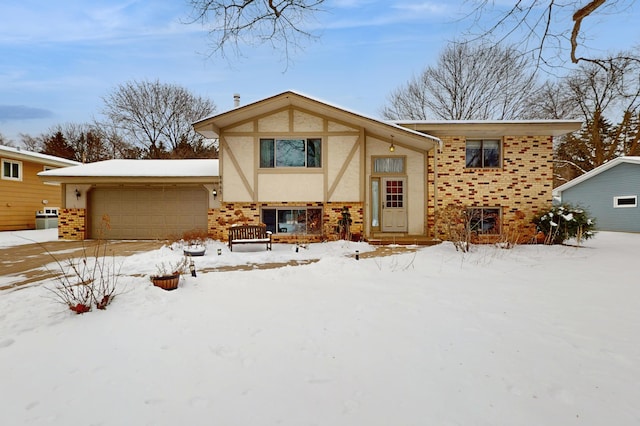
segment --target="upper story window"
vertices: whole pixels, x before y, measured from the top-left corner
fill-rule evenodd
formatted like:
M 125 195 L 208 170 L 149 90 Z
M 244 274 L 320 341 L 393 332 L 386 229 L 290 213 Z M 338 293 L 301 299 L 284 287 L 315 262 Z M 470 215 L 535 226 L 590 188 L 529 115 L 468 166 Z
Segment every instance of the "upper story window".
M 466 168 L 499 168 L 501 165 L 501 145 L 500 140 L 488 140 L 483 139 L 479 140 L 466 140 Z
M 22 163 L 19 161 L 5 160 L 4 158 L 2 161 L 2 179 L 15 180 L 22 180 Z
M 317 138 L 311 138 L 307 139 L 260 139 L 260 168 L 288 167 L 297 167 L 318 168 L 322 167 L 321 143 L 321 139 Z

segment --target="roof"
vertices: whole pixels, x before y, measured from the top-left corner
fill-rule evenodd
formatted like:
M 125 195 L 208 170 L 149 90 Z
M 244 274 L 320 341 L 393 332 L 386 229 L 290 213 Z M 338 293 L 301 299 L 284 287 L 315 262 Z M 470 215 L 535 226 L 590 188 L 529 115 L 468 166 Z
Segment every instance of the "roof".
M 41 179 L 48 182 L 80 182 L 91 183 L 105 181 L 130 182 L 157 182 L 161 181 L 184 182 L 210 182 L 219 176 L 218 159 L 155 159 L 151 160 L 129 159 L 113 159 L 97 162 L 84 164 L 76 166 L 42 172 L 38 174 Z
M 486 137 L 519 136 L 523 135 L 534 136 L 558 136 L 579 130 L 583 122 L 579 120 L 432 120 L 395 120 L 396 124 L 419 131 L 425 131 L 438 137 L 449 136 Z
M 423 149 L 429 150 L 442 143 L 439 138 L 401 126 L 391 122 L 382 121 L 329 103 L 295 91 L 286 91 L 271 97 L 236 108 L 198 121 L 193 124 L 194 129 L 206 138 L 213 139 L 218 138 L 221 130 L 236 123 L 273 112 L 286 107 L 293 106 L 320 114 L 346 123 L 350 123 L 364 128 L 371 133 L 385 137 L 394 136 L 396 141 Z
M 82 163 L 76 161 L 70 160 L 55 156 L 28 151 L 18 148 L 0 145 L 0 156 L 23 161 L 28 161 L 40 164 L 61 167 L 65 167 L 78 165 Z
M 640 165 L 640 156 L 621 156 L 609 161 L 606 163 L 576 178 L 575 178 L 568 182 L 555 188 L 553 192 L 559 194 L 562 192 L 601 173 L 614 167 L 622 163 L 628 163 Z

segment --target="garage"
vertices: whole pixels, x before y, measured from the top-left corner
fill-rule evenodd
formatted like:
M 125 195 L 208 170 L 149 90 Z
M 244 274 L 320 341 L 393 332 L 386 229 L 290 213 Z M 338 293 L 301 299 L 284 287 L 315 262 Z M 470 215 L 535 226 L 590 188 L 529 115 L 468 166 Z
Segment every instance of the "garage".
M 88 194 L 88 238 L 125 239 L 157 239 L 180 238 L 185 231 L 196 229 L 207 229 L 208 195 L 206 188 L 202 185 L 149 185 L 145 186 L 133 186 L 93 187 Z M 108 217 L 109 225 L 108 230 L 103 221 L 103 217 Z

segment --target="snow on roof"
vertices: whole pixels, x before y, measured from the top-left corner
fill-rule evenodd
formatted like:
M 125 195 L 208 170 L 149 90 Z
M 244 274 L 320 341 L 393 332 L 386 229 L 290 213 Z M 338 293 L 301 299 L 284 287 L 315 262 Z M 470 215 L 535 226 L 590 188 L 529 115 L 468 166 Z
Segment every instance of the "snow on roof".
M 0 145 L 0 155 L 4 155 L 26 160 L 31 160 L 38 163 L 62 166 L 70 166 L 79 165 L 82 163 L 75 161 L 63 158 L 46 154 L 39 153 L 8 146 Z
M 640 156 L 621 156 L 609 161 L 582 175 L 564 184 L 559 186 L 553 190 L 553 192 L 559 194 L 564 191 L 603 172 L 621 163 L 629 163 L 636 164 L 640 165 Z
M 215 177 L 219 175 L 218 159 L 159 159 L 147 160 L 125 159 L 114 159 L 71 167 L 38 173 L 40 176 L 51 177 L 61 176 L 70 177 Z

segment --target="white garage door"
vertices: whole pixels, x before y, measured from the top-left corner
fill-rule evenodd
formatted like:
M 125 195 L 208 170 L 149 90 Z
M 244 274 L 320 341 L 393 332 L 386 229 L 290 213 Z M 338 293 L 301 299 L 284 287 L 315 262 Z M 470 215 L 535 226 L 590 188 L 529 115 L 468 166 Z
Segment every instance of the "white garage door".
M 116 187 L 94 188 L 89 195 L 89 238 L 122 239 L 155 239 L 180 238 L 185 231 L 197 229 L 207 230 L 208 197 L 206 190 L 201 186 L 180 187 L 170 186 L 150 186 L 146 187 Z M 108 216 L 109 229 L 105 229 L 103 217 Z

